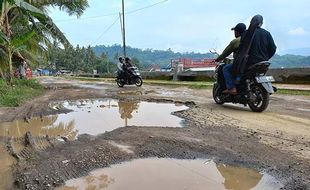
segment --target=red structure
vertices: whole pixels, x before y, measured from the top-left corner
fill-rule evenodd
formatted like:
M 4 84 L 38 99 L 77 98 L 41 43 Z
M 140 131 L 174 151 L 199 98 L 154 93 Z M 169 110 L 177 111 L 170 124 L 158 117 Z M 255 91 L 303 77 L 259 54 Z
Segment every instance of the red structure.
M 172 59 L 171 62 L 171 67 L 174 69 L 177 63 L 182 64 L 184 69 L 195 68 L 202 68 L 215 67 L 216 65 L 213 61 L 215 60 L 213 59 L 198 59 L 184 58 L 181 58 L 177 59 Z

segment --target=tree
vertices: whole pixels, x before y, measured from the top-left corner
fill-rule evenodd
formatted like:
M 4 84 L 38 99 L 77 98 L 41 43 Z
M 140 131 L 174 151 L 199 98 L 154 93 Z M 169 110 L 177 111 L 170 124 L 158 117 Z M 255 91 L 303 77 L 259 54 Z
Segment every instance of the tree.
M 100 56 L 101 61 L 104 66 L 105 64 L 106 70 L 107 71 L 105 72 L 110 73 L 110 66 L 109 68 L 110 63 L 109 62 L 107 53 L 102 52 Z
M 140 64 L 140 62 L 138 58 L 134 57 L 131 59 L 131 60 L 134 66 L 135 65 L 137 68 L 142 69 L 144 68 L 142 64 Z
M 1 60 L 0 73 L 4 78 L 3 69 L 8 68 L 9 81 L 11 82 L 13 73 L 12 62 L 13 56 L 19 56 L 23 58 L 22 53 L 29 56 L 34 51 L 26 51 L 32 49 L 26 44 L 37 44 L 38 49 L 44 50 L 44 46 L 47 47 L 51 44 L 50 39 L 57 39 L 66 47 L 71 45 L 64 35 L 53 22 L 51 18 L 46 13 L 46 6 L 57 6 L 62 10 L 68 11 L 69 15 L 76 14 L 77 16 L 81 15 L 88 5 L 87 0 L 78 0 L 73 3 L 68 1 L 54 0 L 39 1 L 25 0 L 1 0 L 0 5 L 1 12 L 0 19 L 0 51 L 4 59 Z

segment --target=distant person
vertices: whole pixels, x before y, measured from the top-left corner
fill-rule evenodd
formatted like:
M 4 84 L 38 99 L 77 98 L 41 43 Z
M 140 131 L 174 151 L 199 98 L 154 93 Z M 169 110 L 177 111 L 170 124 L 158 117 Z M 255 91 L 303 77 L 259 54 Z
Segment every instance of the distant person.
M 130 68 L 131 67 L 133 66 L 130 58 L 128 57 L 126 57 L 124 61 L 125 61 L 124 66 L 125 64 L 124 70 L 128 78 L 133 74 Z
M 234 61 L 233 72 L 233 76 L 237 78 L 237 79 L 241 77 L 246 71 L 249 67 L 259 62 L 264 61 L 268 61 L 275 53 L 277 48 L 271 35 L 267 30 L 261 28 L 263 21 L 263 17 L 260 15 L 255 15 L 251 20 L 250 26 L 246 32 L 242 35 L 238 55 Z
M 238 23 L 235 27 L 230 30 L 233 30 L 234 31 L 235 39 L 232 40 L 222 53 L 215 61 L 218 62 L 222 61 L 224 59 L 232 53 L 233 53 L 234 58 L 236 57 L 239 47 L 241 39 L 241 35 L 243 34 L 246 29 L 246 25 L 243 23 Z M 223 67 L 223 73 L 225 80 L 226 88 L 227 89 L 222 92 L 225 93 L 230 93 L 234 94 L 236 93 L 235 84 L 234 85 L 235 80 L 232 76 L 232 64 L 228 64 Z
M 118 61 L 117 66 L 119 70 L 123 70 L 124 58 L 122 57 L 120 57 L 118 58 L 119 62 Z
M 132 63 L 131 59 L 128 57 L 125 58 L 125 63 L 127 67 L 132 67 L 133 66 Z
M 125 69 L 126 65 L 125 67 L 125 61 L 123 57 L 119 57 L 118 61 L 119 59 L 119 62 L 117 64 L 118 69 L 119 69 L 118 73 L 120 74 L 118 75 L 122 77 L 120 78 L 125 78 L 126 75 L 125 72 L 126 67 Z
M 22 79 L 26 78 L 26 72 L 27 64 L 25 60 L 23 60 L 19 67 L 19 77 Z

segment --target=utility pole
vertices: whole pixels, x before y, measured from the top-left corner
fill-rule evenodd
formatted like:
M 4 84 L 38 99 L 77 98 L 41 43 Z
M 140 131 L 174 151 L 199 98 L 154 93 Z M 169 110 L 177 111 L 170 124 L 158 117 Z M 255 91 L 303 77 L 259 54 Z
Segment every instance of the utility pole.
M 124 5 L 124 0 L 122 0 L 122 29 L 123 43 L 123 50 L 124 58 L 126 58 L 126 46 L 125 39 L 126 41 L 125 36 L 125 15 L 124 8 L 125 10 Z

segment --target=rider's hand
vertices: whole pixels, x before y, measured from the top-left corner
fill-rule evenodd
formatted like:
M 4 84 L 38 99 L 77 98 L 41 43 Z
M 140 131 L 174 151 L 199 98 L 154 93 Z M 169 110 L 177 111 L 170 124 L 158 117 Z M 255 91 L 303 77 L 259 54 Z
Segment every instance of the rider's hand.
M 215 59 L 214 59 L 210 62 L 214 63 L 219 62 Z

